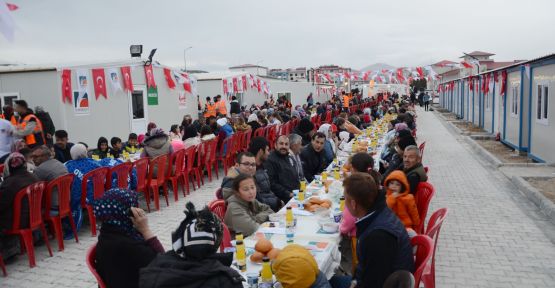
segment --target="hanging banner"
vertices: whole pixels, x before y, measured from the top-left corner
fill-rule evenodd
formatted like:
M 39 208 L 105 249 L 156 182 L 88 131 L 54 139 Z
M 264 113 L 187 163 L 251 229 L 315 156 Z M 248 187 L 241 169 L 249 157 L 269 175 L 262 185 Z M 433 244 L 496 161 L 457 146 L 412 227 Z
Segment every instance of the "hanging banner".
M 186 93 L 183 91 L 179 91 L 178 94 L 178 108 L 179 110 L 183 110 L 186 109 Z
M 79 90 L 75 90 L 74 92 L 73 90 L 73 96 L 74 100 L 73 103 L 74 110 L 74 114 L 78 116 L 89 115 L 90 113 L 89 99 L 87 98 L 89 97 L 87 93 L 83 93 Z
M 64 104 L 67 100 L 70 103 L 72 103 L 72 99 L 71 78 L 71 70 L 65 68 L 62 72 L 62 101 Z
M 183 84 L 184 90 L 190 93 L 192 93 L 192 91 L 191 82 L 188 74 L 187 73 L 183 73 L 182 75 L 184 83 Z
M 125 90 L 131 92 L 133 91 L 133 84 L 131 74 L 131 70 L 129 66 L 123 66 L 125 67 L 121 67 L 121 71 Z
M 108 71 L 108 76 L 110 80 L 111 85 L 113 94 L 114 94 L 119 91 L 122 91 L 122 88 L 120 82 L 120 78 L 118 70 L 115 68 L 109 68 Z
M 154 77 L 153 69 L 151 64 L 149 65 L 145 65 L 144 67 L 146 83 L 148 88 L 156 88 L 156 85 Z
M 150 106 L 157 106 L 158 104 L 158 92 L 156 87 L 151 87 L 147 89 L 147 104 Z
M 242 89 L 245 93 L 247 90 L 247 75 L 242 75 L 241 78 L 242 85 Z
M 105 78 L 104 69 L 100 68 L 98 69 L 92 69 L 92 78 L 94 82 L 95 97 L 97 101 L 101 94 L 102 95 L 107 99 L 107 96 Z
M 174 81 L 172 77 L 172 73 L 170 69 L 166 68 L 164 68 L 164 75 L 169 89 L 174 89 L 176 86 Z

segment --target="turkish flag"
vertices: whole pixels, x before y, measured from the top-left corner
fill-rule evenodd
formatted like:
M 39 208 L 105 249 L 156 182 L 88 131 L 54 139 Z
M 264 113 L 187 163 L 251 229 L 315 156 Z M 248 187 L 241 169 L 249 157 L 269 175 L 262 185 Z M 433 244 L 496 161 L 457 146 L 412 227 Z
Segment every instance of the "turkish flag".
M 100 69 L 92 69 L 92 76 L 94 83 L 95 96 L 97 100 L 101 94 L 102 95 L 107 99 L 107 97 L 105 77 L 104 69 L 102 68 L 98 68 Z
M 223 94 L 227 95 L 228 94 L 228 90 L 227 79 L 222 79 L 223 90 Z
M 247 76 L 245 75 L 240 76 L 242 77 L 242 81 L 243 91 L 247 91 Z
M 6 3 L 7 6 L 9 11 L 14 11 L 18 9 L 19 7 L 17 5 L 9 3 Z
M 257 85 L 258 91 L 260 94 L 261 90 L 261 82 L 259 78 L 257 80 Z
M 402 68 L 398 68 L 396 72 L 397 80 L 398 78 L 399 83 L 403 83 L 405 80 L 403 73 L 403 69 Z
M 507 72 L 505 69 L 501 74 L 502 77 L 501 82 L 500 95 L 501 95 L 505 96 L 506 92 L 507 78 Z
M 185 81 L 184 82 L 183 84 L 184 90 L 190 93 L 192 93 L 192 91 L 191 82 L 187 73 L 182 73 L 181 75 L 183 76 Z
M 150 64 L 151 65 L 146 65 L 144 66 L 146 82 L 148 88 L 156 88 L 156 85 L 153 72 L 152 65 Z
M 371 72 L 372 71 L 368 71 L 364 72 L 363 76 L 363 80 L 366 81 L 370 80 L 369 79 L 369 76 Z
M 68 103 L 72 103 L 72 98 L 71 77 L 71 70 L 65 68 L 62 72 L 62 101 L 64 104 L 67 98 Z
M 130 67 L 128 66 L 123 66 L 125 67 L 121 67 L 121 71 L 124 85 L 124 89 L 131 92 L 132 90 L 133 92 L 133 83 L 132 81 Z
M 237 93 L 238 91 L 238 79 L 235 77 L 232 78 L 233 88 L 233 93 Z
M 423 78 L 424 77 L 423 68 L 421 67 L 417 67 L 416 70 L 420 78 Z
M 469 80 L 469 89 L 470 91 L 474 91 L 474 82 L 473 77 L 470 77 Z
M 164 68 L 164 73 L 165 77 L 168 87 L 168 88 L 173 89 L 177 86 L 176 85 L 173 79 L 172 74 L 170 69 L 166 68 Z

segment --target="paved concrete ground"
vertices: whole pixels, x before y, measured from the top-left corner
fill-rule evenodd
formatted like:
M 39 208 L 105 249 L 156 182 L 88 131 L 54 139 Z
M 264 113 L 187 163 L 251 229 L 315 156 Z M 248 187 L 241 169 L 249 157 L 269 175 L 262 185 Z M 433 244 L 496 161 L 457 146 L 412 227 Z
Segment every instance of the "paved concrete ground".
M 436 263 L 438 287 L 553 287 L 555 282 L 555 228 L 526 197 L 521 194 L 505 175 L 475 156 L 469 146 L 456 138 L 463 136 L 450 133 L 434 113 L 419 111 L 418 118 L 418 142 L 427 141 L 423 164 L 430 167 L 429 180 L 436 187 L 436 195 L 432 202 L 429 215 L 438 208 L 449 207 L 449 214 L 441 232 Z
M 418 124 L 418 142 L 427 141 L 423 164 L 430 167 L 430 181 L 436 188 L 436 195 L 431 204 L 429 215 L 438 208 L 449 207 L 449 214 L 441 232 L 436 262 L 438 287 L 553 287 L 555 282 L 555 228 L 516 188 L 504 175 L 475 157 L 467 145 L 457 141 L 458 135 L 451 134 L 433 112 L 419 111 Z M 95 281 L 85 265 L 85 254 L 88 247 L 96 240 L 86 228 L 80 232 L 80 243 L 65 241 L 66 249 L 62 252 L 54 251 L 54 257 L 48 257 L 45 246 L 37 247 L 37 268 L 29 269 L 26 255 L 19 256 L 18 262 L 8 265 L 9 278 L 0 277 L 0 287 L 96 287 Z M 178 203 L 170 202 L 170 207 L 163 207 L 162 211 L 149 214 L 150 225 L 166 249 L 170 249 L 170 234 L 182 218 L 185 201 L 181 197 Z M 199 206 L 211 200 L 221 180 L 214 180 L 186 198 Z M 57 244 L 51 240 L 52 248 Z

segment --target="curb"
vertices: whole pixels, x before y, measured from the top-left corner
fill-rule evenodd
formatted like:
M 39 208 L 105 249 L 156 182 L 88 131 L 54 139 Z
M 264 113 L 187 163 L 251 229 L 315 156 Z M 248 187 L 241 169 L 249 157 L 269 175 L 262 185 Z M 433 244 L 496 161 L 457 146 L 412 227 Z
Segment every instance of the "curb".
M 487 162 L 491 163 L 494 167 L 498 168 L 502 166 L 505 166 L 505 164 L 492 154 L 476 142 L 470 137 L 465 137 L 464 139 L 478 155 L 484 157 Z
M 540 210 L 549 218 L 549 221 L 555 224 L 555 204 L 541 193 L 540 191 L 529 184 L 526 180 L 519 176 L 512 176 L 511 180 L 517 187 L 521 191 L 536 205 L 538 206 Z

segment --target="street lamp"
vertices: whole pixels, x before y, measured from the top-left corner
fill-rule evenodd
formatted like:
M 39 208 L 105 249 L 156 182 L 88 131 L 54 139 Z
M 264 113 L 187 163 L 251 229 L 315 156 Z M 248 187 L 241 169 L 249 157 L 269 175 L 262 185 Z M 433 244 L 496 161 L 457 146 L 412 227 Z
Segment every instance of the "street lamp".
M 187 50 L 194 48 L 191 46 L 184 49 L 184 69 L 186 73 L 187 69 L 186 64 L 187 63 L 186 58 L 186 54 Z

